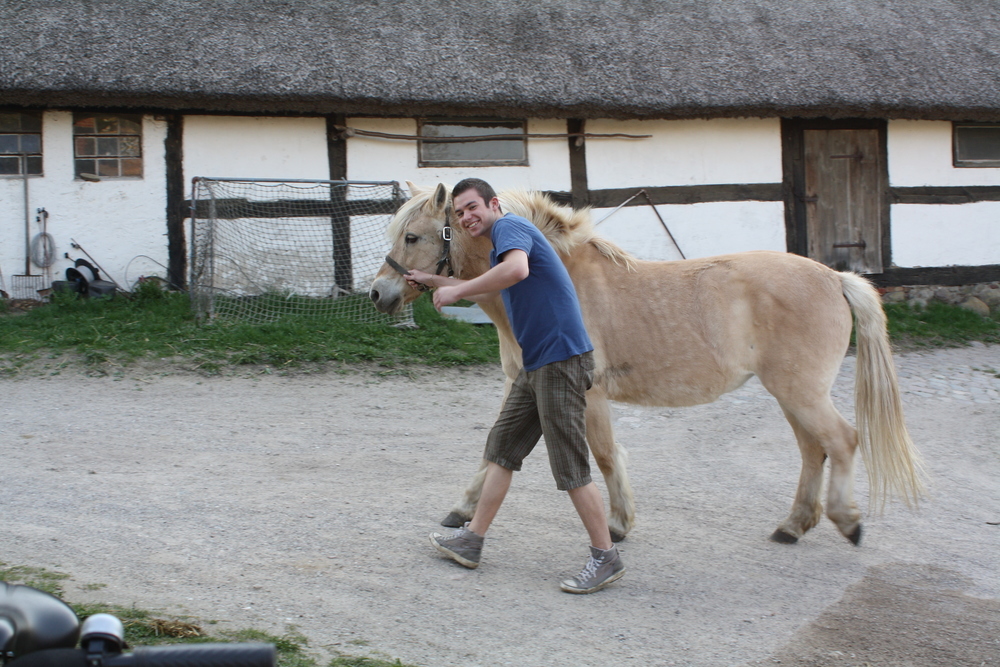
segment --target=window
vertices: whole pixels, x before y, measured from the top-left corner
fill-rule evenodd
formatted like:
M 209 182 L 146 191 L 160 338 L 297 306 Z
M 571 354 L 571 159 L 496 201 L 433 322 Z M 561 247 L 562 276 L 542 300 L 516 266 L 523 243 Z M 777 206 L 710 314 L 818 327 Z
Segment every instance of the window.
M 954 167 L 1000 167 L 1000 124 L 954 123 L 953 130 Z
M 74 113 L 74 152 L 75 172 L 77 179 L 82 174 L 95 174 L 102 178 L 131 177 L 143 177 L 141 152 L 142 122 L 142 115 L 123 115 Z
M 0 175 L 19 175 L 23 174 L 42 175 L 42 154 L 41 133 L 42 129 L 41 112 L 12 112 L 0 111 Z
M 525 121 L 495 120 L 484 119 L 468 120 L 419 120 L 419 167 L 500 166 L 528 165 L 527 154 Z M 493 137 L 489 139 L 477 139 L 477 137 Z

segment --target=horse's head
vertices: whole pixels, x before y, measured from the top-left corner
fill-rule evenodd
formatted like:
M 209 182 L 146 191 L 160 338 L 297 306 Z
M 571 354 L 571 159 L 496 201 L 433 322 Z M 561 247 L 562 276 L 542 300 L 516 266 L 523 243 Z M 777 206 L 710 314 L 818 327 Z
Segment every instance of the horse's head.
M 450 189 L 441 183 L 435 189 L 422 189 L 407 181 L 412 197 L 400 208 L 387 228 L 387 234 L 393 245 L 388 256 L 407 269 L 417 269 L 430 273 L 437 273 L 441 271 L 439 264 L 446 255 L 446 244 L 441 232 L 453 216 Z M 381 268 L 371 286 L 369 295 L 379 312 L 393 314 L 418 297 L 420 293 L 411 287 L 398 272 L 386 263 Z

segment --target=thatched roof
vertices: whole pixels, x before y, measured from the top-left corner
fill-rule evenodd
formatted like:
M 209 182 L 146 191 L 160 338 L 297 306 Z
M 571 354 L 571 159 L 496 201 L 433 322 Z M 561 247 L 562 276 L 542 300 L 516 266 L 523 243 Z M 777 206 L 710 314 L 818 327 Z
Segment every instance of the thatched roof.
M 1000 120 L 1000 5 L 994 0 L 461 0 L 7 0 L 0 4 L 0 104 L 121 107 L 250 112 L 340 113 L 413 116 L 447 114 L 593 118 L 743 116 L 866 117 Z

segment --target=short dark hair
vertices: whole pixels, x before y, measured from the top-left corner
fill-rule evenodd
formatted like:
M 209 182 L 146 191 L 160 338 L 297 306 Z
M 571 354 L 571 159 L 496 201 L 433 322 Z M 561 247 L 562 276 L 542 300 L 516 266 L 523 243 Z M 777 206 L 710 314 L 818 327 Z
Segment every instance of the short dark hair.
M 475 189 L 482 198 L 487 205 L 493 198 L 497 196 L 495 191 L 491 185 L 482 179 L 474 178 L 467 178 L 462 180 L 454 186 L 452 193 L 453 198 L 470 189 Z

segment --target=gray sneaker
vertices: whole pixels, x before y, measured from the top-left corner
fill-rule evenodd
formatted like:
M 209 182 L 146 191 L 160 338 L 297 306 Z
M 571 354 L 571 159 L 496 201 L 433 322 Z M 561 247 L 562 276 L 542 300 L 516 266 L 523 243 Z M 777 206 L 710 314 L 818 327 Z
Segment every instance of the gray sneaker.
M 590 546 L 591 554 L 583 570 L 575 577 L 562 581 L 560 586 L 563 591 L 576 594 L 585 594 L 594 592 L 617 580 L 625 574 L 625 567 L 615 546 L 605 552 L 592 546 Z
M 468 529 L 468 522 L 462 528 L 458 528 L 449 536 L 442 535 L 436 532 L 429 534 L 430 542 L 441 552 L 467 568 L 474 569 L 478 567 L 482 548 L 485 538 Z

